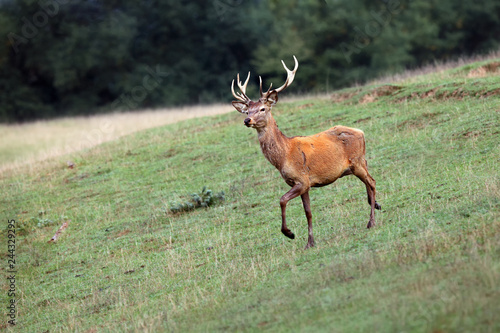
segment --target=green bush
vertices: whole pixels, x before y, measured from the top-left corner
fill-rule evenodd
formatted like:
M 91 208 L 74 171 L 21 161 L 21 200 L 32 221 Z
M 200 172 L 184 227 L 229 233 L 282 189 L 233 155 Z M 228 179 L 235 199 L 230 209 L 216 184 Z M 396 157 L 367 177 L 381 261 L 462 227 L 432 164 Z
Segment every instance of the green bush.
M 189 198 L 185 201 L 180 203 L 175 203 L 171 204 L 169 210 L 174 214 L 191 211 L 198 208 L 206 208 L 220 203 L 225 201 L 225 193 L 222 191 L 218 193 L 214 194 L 211 189 L 207 189 L 205 185 L 199 193 L 192 193 Z

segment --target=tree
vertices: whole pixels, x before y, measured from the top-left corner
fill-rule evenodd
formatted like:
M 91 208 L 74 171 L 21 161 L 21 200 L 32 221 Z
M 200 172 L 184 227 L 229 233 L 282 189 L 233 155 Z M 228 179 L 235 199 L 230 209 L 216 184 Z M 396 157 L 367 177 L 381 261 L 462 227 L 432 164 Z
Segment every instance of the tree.
M 0 45 L 0 121 L 19 121 L 75 114 L 85 114 L 152 107 L 193 104 L 230 100 L 229 85 L 237 72 L 243 74 L 248 70 L 262 76 L 265 84 L 281 84 L 285 76 L 279 62 L 280 58 L 290 65 L 294 54 L 300 62 L 300 74 L 291 89 L 296 92 L 327 91 L 365 81 L 386 73 L 393 73 L 430 62 L 497 49 L 500 42 L 500 2 L 493 0 L 486 0 L 479 3 L 448 0 L 322 0 L 269 0 L 226 0 L 178 2 L 173 0 L 117 1 L 4 0 L 0 4 L 0 35 L 6 39 Z M 254 83 L 249 89 L 249 94 L 257 93 Z M 255 75 L 252 82 L 259 82 Z

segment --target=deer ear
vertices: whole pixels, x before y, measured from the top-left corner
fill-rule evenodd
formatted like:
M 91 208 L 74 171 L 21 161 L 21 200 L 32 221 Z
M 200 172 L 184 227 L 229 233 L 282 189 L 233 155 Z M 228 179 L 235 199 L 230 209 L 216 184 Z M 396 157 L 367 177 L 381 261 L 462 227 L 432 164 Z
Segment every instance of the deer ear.
M 270 106 L 275 105 L 278 101 L 278 93 L 274 90 L 268 94 L 266 103 Z
M 241 113 L 243 113 L 247 114 L 248 112 L 248 105 L 246 103 L 238 101 L 233 101 L 232 104 L 235 108 L 235 109 Z

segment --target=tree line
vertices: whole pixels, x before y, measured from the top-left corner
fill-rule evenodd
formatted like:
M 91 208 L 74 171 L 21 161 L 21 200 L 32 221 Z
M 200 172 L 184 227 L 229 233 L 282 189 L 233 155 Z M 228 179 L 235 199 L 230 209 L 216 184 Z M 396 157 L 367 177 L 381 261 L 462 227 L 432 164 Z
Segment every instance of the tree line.
M 230 101 L 229 85 L 237 72 L 261 75 L 265 83 L 281 84 L 286 75 L 278 60 L 293 64 L 292 54 L 300 61 L 300 73 L 291 90 L 297 92 L 323 92 L 365 81 L 380 75 L 394 73 L 435 61 L 496 50 L 500 43 L 500 3 L 496 0 L 472 1 L 438 0 L 268 0 L 195 0 L 184 2 L 169 0 L 124 1 L 110 0 L 2 0 L 0 4 L 0 71 L 0 122 L 12 122 L 71 115 L 83 115 L 122 110 Z M 255 94 L 257 90 L 255 83 L 249 90 L 249 94 Z

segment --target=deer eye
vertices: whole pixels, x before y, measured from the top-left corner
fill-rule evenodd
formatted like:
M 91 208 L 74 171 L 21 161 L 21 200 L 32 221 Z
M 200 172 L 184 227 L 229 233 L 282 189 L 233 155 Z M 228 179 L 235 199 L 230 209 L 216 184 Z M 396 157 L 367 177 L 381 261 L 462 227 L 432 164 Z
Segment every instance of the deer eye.
M 266 109 L 265 108 L 261 108 L 260 111 L 260 112 L 264 112 Z

